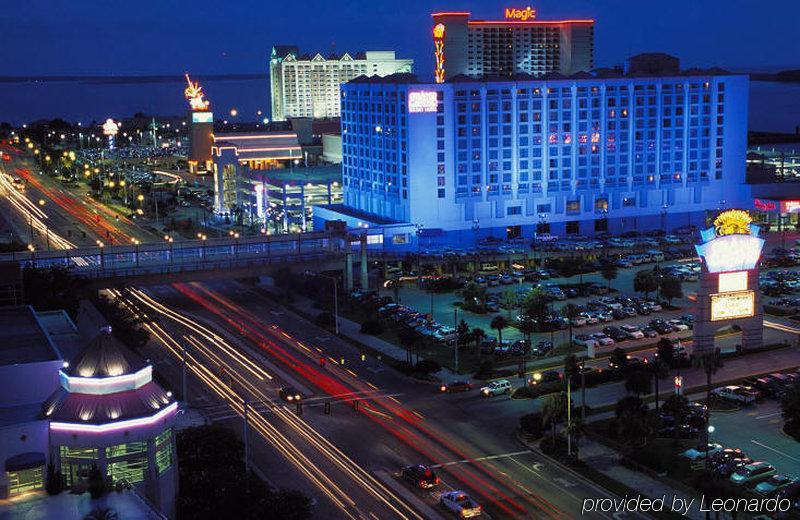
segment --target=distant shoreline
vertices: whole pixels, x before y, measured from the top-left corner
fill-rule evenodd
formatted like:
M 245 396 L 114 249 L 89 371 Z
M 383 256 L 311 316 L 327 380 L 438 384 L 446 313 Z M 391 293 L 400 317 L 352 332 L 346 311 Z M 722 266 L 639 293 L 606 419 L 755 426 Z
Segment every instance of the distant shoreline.
M 80 75 L 58 76 L 39 75 L 35 76 L 0 76 L 0 84 L 21 83 L 46 83 L 67 82 L 89 84 L 141 84 L 164 83 L 182 83 L 186 80 L 183 75 L 158 75 L 124 76 Z M 800 83 L 800 70 L 790 70 L 776 73 L 762 73 L 754 72 L 745 74 L 749 75 L 751 81 L 783 83 Z M 240 73 L 238 74 L 222 74 L 192 75 L 193 78 L 203 81 L 230 81 L 253 80 L 267 80 L 267 73 Z
M 172 83 L 185 82 L 184 75 L 147 75 L 145 76 L 0 76 L 0 83 L 23 83 L 68 82 L 90 84 L 134 84 L 157 83 Z M 192 75 L 193 79 L 205 81 L 231 81 L 267 79 L 266 74 L 246 73 L 248 74 L 224 74 Z

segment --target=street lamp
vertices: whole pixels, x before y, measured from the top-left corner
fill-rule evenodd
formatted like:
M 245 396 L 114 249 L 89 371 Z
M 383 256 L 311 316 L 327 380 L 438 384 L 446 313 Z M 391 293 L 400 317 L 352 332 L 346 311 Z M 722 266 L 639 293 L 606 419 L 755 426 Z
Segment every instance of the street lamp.
M 170 263 L 173 263 L 173 237 L 172 237 L 168 235 L 164 235 L 164 239 L 169 245 L 169 259 Z
M 137 239 L 135 238 L 131 238 L 131 242 L 135 245 L 135 258 L 134 256 L 135 262 L 135 264 L 138 268 L 139 264 L 139 246 L 141 242 Z
M 205 246 L 205 242 L 207 239 L 207 235 L 198 232 L 197 236 L 201 241 L 201 257 L 202 261 L 205 261 L 206 255 Z
M 104 268 L 105 264 L 104 255 L 104 243 L 98 239 L 96 243 L 99 248 L 100 252 L 100 260 L 101 268 Z

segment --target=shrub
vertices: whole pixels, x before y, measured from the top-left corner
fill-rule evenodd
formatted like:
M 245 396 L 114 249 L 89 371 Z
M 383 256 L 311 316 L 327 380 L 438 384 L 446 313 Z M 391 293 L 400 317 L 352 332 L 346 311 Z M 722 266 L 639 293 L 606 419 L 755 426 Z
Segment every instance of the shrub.
M 478 369 L 475 374 L 475 379 L 486 379 L 490 378 L 493 374 L 494 370 L 494 363 L 490 360 L 485 360 L 480 364 Z
M 361 333 L 373 335 L 380 335 L 383 331 L 383 327 L 380 321 L 373 319 L 368 319 L 362 323 L 360 330 Z
M 541 413 L 531 413 L 520 417 L 520 427 L 523 433 L 529 435 L 535 439 L 541 438 L 545 433 L 543 429 L 542 418 Z
M 64 488 L 63 476 L 61 472 L 56 471 L 53 463 L 49 463 L 47 469 L 46 492 L 50 495 L 58 495 Z
M 334 316 L 329 312 L 321 312 L 316 316 L 314 321 L 316 325 L 320 327 L 329 329 L 335 326 L 334 320 Z
M 93 500 L 99 498 L 105 493 L 105 485 L 102 474 L 96 464 L 92 464 L 88 474 L 87 482 L 88 490 Z
M 438 372 L 441 370 L 441 366 L 437 361 L 428 359 L 422 359 L 417 363 L 415 368 L 417 372 L 426 374 L 430 374 Z

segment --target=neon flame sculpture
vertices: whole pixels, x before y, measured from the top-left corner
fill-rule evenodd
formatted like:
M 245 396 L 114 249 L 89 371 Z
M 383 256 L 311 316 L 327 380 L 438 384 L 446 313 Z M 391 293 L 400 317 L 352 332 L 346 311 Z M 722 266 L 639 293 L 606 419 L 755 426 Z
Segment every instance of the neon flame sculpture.
M 209 102 L 203 99 L 204 95 L 202 91 L 202 87 L 200 87 L 198 82 L 192 82 L 187 72 L 185 76 L 188 85 L 184 91 L 185 97 L 189 102 L 191 110 L 198 111 L 204 111 L 208 110 Z
M 435 71 L 435 83 L 443 83 L 445 78 L 444 59 L 444 54 L 443 50 L 444 44 L 445 26 L 440 23 L 433 28 L 433 32 L 435 48 L 435 58 L 436 62 Z

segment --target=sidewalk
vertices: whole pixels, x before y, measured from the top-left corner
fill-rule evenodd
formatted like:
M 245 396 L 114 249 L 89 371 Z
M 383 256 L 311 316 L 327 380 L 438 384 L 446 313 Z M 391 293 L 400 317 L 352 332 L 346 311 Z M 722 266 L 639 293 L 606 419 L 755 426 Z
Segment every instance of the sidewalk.
M 669 508 L 673 495 L 682 498 L 693 498 L 684 490 L 678 489 L 645 474 L 623 466 L 619 462 L 623 456 L 615 450 L 589 438 L 582 438 L 580 448 L 580 455 L 582 460 L 593 469 L 637 491 L 650 498 L 659 498 L 666 495 L 665 508 Z M 706 517 L 696 507 L 692 507 L 686 517 L 698 520 L 702 520 Z
M 346 318 L 340 315 L 338 319 L 339 325 L 339 336 L 346 337 L 371 349 L 383 355 L 394 359 L 401 362 L 406 362 L 406 351 L 401 347 L 393 344 L 371 335 L 360 332 L 361 325 Z M 314 302 L 308 298 L 295 294 L 293 306 L 301 312 L 313 318 L 322 311 L 314 307 Z M 459 379 L 465 377 L 454 373 L 449 369 L 443 368 L 435 374 L 440 380 L 447 382 Z

